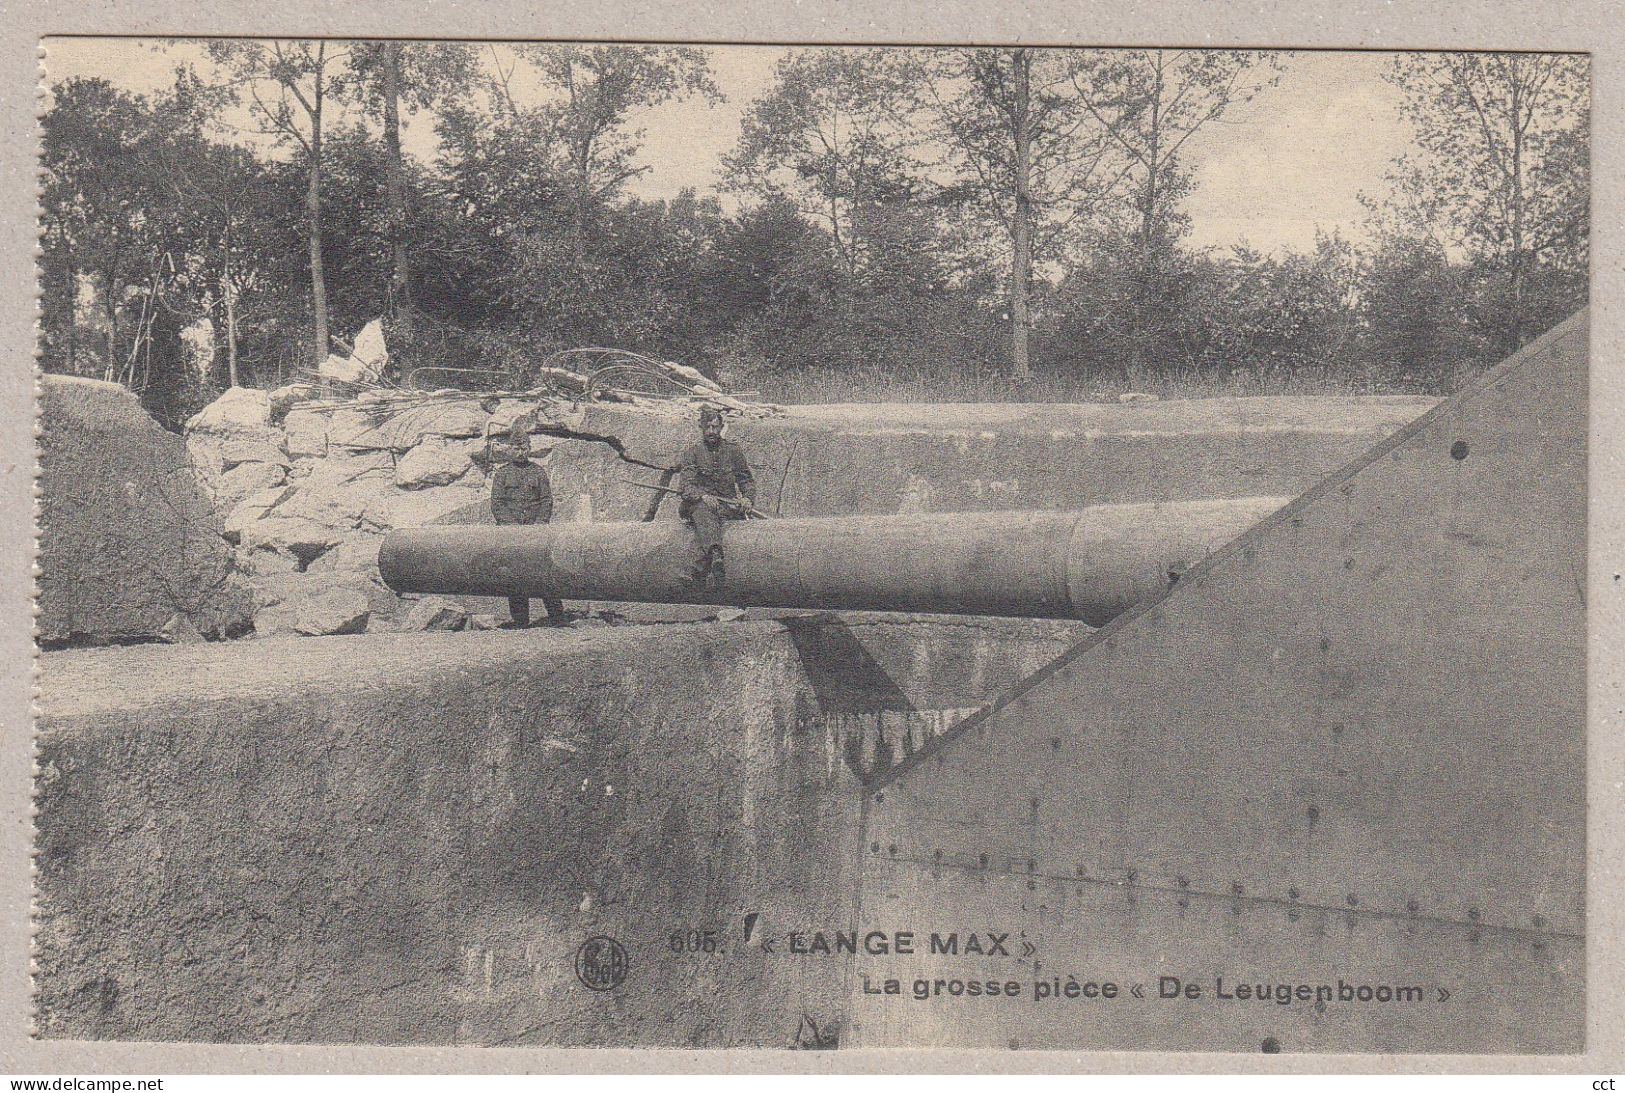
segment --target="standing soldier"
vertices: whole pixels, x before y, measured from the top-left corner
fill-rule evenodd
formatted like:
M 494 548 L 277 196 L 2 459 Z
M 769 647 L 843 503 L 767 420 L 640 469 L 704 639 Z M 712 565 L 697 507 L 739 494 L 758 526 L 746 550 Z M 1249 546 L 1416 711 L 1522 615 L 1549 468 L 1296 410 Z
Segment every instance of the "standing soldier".
M 496 469 L 492 477 L 490 505 L 495 523 L 499 525 L 528 525 L 550 522 L 553 506 L 549 477 L 541 466 L 530 461 L 529 437 L 523 419 L 513 425 L 503 453 L 507 461 Z M 528 597 L 510 596 L 508 602 L 514 628 L 526 628 L 530 622 L 530 605 Z M 557 598 L 543 598 L 550 622 L 561 623 L 565 621 L 563 605 Z
M 725 562 L 722 541 L 722 521 L 730 519 L 744 519 L 756 496 L 754 480 L 744 455 L 739 446 L 722 438 L 723 423 L 720 411 L 707 406 L 700 411 L 701 441 L 688 447 L 681 457 L 678 487 L 682 498 L 679 513 L 694 528 L 697 556 L 690 573 L 695 585 L 710 581 L 713 589 L 722 586 L 725 575 Z

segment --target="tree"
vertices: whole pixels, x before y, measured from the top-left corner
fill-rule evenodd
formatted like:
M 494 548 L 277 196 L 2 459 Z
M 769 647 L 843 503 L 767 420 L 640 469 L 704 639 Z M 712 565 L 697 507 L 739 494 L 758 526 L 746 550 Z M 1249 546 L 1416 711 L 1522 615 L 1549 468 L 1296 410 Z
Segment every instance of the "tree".
M 1126 302 L 1132 313 L 1124 318 L 1138 335 L 1130 339 L 1131 361 L 1143 365 L 1148 347 L 1158 337 L 1152 328 L 1168 318 L 1165 281 L 1173 264 L 1173 247 L 1188 225 L 1178 206 L 1193 185 L 1181 157 L 1189 140 L 1201 130 L 1279 79 L 1277 63 L 1271 54 L 1236 50 L 1156 50 L 1083 51 L 1076 55 L 1068 76 L 1083 108 L 1128 160 L 1128 175 L 1123 188 L 1135 245 L 1134 277 L 1138 288 Z
M 353 75 L 344 64 L 351 49 L 326 40 L 308 41 L 214 40 L 206 45 L 209 56 L 228 71 L 236 87 L 248 92 L 251 114 L 259 122 L 261 132 L 281 144 L 292 145 L 302 151 L 307 175 L 306 202 L 307 240 L 313 314 L 313 361 L 319 364 L 330 351 L 327 294 L 323 263 L 322 183 L 323 179 L 323 128 L 330 100 L 342 100 L 352 91 Z
M 909 66 L 895 51 L 816 49 L 796 51 L 778 62 L 770 88 L 746 111 L 737 148 L 723 158 L 724 186 L 764 201 L 786 203 L 824 230 L 836 256 L 850 278 L 856 279 L 870 259 L 871 240 L 862 229 L 876 207 L 911 201 L 920 194 L 920 166 L 911 116 L 913 109 Z
M 1417 53 L 1397 55 L 1386 77 L 1404 93 L 1403 111 L 1415 130 L 1418 152 L 1398 158 L 1390 178 L 1414 228 L 1440 232 L 1447 243 L 1493 270 L 1499 285 L 1499 347 L 1509 352 L 1536 334 L 1563 302 L 1530 290 L 1548 270 L 1583 267 L 1588 193 L 1589 59 L 1580 55 L 1485 53 Z
M 1090 125 L 1071 85 L 1069 57 L 1064 50 L 1011 49 L 942 50 L 925 61 L 920 84 L 935 136 L 949 152 L 941 167 L 952 178 L 944 193 L 974 212 L 1002 243 L 1007 254 L 1013 374 L 1020 380 L 1029 377 L 1030 302 L 1034 268 L 1059 252 L 1069 231 L 1081 225 L 1117 187 L 1126 172 L 1112 142 Z
M 357 96 L 369 112 L 381 119 L 388 195 L 387 233 L 391 256 L 391 271 L 386 299 L 402 344 L 409 354 L 413 336 L 412 275 L 407 243 L 411 218 L 408 171 L 401 147 L 401 107 L 409 113 L 460 100 L 468 91 L 476 66 L 472 48 L 458 43 L 406 43 L 394 41 L 356 43 L 349 62 L 355 75 Z
M 495 74 L 488 82 L 488 95 L 496 115 L 525 122 L 537 134 L 571 192 L 571 219 L 578 232 L 591 212 L 617 196 L 627 181 L 649 169 L 632 164 L 645 131 L 629 126 L 635 112 L 696 94 L 717 102 L 722 96 L 712 79 L 705 50 L 691 47 L 605 46 L 526 44 L 513 47 L 515 58 L 505 69 L 495 48 L 490 52 Z M 526 63 L 536 74 L 546 99 L 537 105 L 522 104 L 511 91 L 515 65 Z
M 103 379 L 127 380 L 120 347 L 126 284 L 147 262 L 151 195 L 132 151 L 161 138 L 166 128 L 146 99 L 115 89 L 107 80 L 72 79 L 53 87 L 53 102 L 43 121 L 43 187 L 44 265 L 56 269 L 63 280 L 56 295 L 68 308 L 60 339 L 67 370 L 77 371 L 82 350 L 78 336 L 79 277 L 88 273 L 98 284 L 102 313 L 97 319 L 104 337 L 100 348 Z

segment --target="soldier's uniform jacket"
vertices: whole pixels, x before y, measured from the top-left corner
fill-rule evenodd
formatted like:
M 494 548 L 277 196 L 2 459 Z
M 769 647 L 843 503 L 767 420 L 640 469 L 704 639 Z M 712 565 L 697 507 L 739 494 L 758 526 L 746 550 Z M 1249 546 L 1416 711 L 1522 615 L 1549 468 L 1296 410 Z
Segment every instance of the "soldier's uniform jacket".
M 700 441 L 685 449 L 680 460 L 679 488 L 686 507 L 698 503 L 705 493 L 732 500 L 738 494 L 753 502 L 755 498 L 755 482 L 740 446 L 723 439 L 715 450 Z
M 506 463 L 496 468 L 491 480 L 491 511 L 496 524 L 529 524 L 549 522 L 553 507 L 549 477 L 538 464 L 527 461 L 519 463 Z

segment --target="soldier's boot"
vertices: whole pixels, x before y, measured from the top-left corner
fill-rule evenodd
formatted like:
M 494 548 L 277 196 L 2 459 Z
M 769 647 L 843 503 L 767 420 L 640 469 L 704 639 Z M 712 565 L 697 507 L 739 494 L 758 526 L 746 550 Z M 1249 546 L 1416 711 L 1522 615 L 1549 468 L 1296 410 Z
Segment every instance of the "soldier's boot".
M 708 551 L 707 554 L 696 560 L 691 567 L 689 577 L 692 584 L 699 588 L 704 588 L 707 584 L 711 571 L 711 556 Z
M 723 549 L 719 546 L 711 548 L 709 570 L 710 584 L 713 591 L 720 591 L 725 581 L 726 570 Z

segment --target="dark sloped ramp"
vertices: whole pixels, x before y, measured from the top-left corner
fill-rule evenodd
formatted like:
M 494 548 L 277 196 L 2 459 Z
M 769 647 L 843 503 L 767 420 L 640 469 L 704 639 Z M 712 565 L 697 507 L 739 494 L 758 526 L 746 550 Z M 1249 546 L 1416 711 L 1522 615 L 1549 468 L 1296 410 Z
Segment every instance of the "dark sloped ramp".
M 860 921 L 867 930 L 914 930 L 921 955 L 859 956 L 847 1044 L 1320 1051 L 1580 1051 L 1584 1036 L 1585 602 L 1587 314 L 1580 313 L 1215 555 L 1160 600 L 1120 619 L 902 765 L 868 800 Z M 916 978 L 1021 981 L 1020 998 L 910 997 Z M 929 933 L 1009 932 L 1010 957 L 929 955 Z M 1033 982 L 1117 982 L 1119 998 L 1033 1000 Z M 1287 1002 L 1216 997 L 1241 983 L 1291 987 Z M 902 997 L 865 993 L 862 976 L 900 979 Z M 1180 1000 L 1158 998 L 1165 976 L 1180 980 Z M 1420 988 L 1383 1003 L 1376 988 Z

